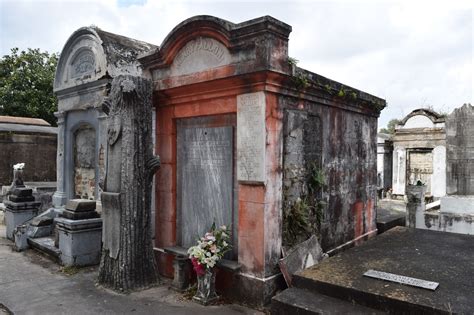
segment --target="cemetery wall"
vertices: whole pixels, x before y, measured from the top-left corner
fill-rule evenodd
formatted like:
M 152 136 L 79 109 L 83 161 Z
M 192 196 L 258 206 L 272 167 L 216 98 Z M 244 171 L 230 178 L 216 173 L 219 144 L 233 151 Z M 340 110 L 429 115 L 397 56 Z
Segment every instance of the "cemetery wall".
M 57 139 L 56 128 L 50 127 L 30 126 L 24 125 L 2 124 L 6 126 L 0 128 L 0 185 L 10 185 L 13 179 L 13 165 L 19 163 L 25 163 L 24 180 L 31 182 L 56 181 L 56 155 Z

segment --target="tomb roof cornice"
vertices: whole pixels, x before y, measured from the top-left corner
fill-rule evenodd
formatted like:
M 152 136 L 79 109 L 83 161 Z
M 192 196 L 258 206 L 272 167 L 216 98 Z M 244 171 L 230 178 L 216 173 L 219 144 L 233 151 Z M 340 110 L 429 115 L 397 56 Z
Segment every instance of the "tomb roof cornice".
M 181 48 L 189 41 L 198 37 L 209 37 L 218 40 L 230 51 L 244 47 L 248 47 L 256 44 L 250 39 L 260 36 L 265 33 L 272 34 L 281 38 L 287 40 L 292 27 L 270 16 L 265 16 L 236 24 L 216 17 L 205 15 L 200 15 L 189 18 L 177 25 L 166 37 L 159 48 L 139 56 L 139 60 L 144 67 L 152 69 L 165 67 L 171 64 L 174 58 Z

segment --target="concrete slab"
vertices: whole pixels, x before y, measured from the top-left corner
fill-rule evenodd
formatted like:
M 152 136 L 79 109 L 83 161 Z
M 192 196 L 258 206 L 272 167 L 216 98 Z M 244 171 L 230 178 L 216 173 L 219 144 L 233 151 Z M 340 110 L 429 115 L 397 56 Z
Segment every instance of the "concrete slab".
M 382 199 L 377 201 L 377 228 L 379 234 L 384 232 L 396 226 L 405 226 L 406 220 L 406 204 L 403 200 Z
M 353 300 L 362 305 L 392 312 L 407 312 L 450 313 L 471 314 L 474 310 L 474 283 L 472 279 L 472 272 L 474 268 L 474 236 L 450 233 L 446 233 L 401 227 L 396 227 L 359 246 L 325 260 L 318 265 L 295 275 L 293 282 L 296 287 L 307 289 L 347 300 Z M 439 282 L 439 287 L 434 291 L 363 277 L 364 272 L 370 269 L 376 270 L 432 281 Z
M 113 292 L 96 286 L 97 267 L 80 269 L 78 273 L 68 276 L 62 272 L 60 267 L 32 250 L 27 250 L 20 253 L 12 251 L 11 247 L 13 243 L 5 239 L 5 227 L 0 224 L 0 314 L 10 311 L 16 315 L 25 314 L 164 314 L 258 314 L 263 315 L 262 312 L 234 304 L 227 304 L 204 307 L 188 300 L 182 295 L 168 289 L 169 284 L 165 282 L 161 285 L 156 287 L 126 295 Z
M 396 226 L 405 226 L 406 218 L 406 212 L 397 211 L 397 210 L 382 209 L 378 208 L 377 211 L 377 221 L 376 219 L 377 224 L 378 234 L 380 234 Z

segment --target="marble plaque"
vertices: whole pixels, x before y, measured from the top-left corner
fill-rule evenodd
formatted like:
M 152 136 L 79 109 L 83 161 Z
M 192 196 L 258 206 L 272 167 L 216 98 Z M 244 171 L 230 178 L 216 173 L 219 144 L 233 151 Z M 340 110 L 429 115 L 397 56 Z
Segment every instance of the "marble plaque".
M 243 94 L 237 96 L 237 177 L 239 181 L 244 181 L 248 182 L 261 183 L 265 183 L 265 151 L 266 139 L 265 116 L 265 96 L 264 92 L 257 92 L 253 93 Z
M 432 290 L 434 291 L 439 285 L 439 283 L 410 277 L 389 273 L 373 270 L 369 270 L 363 274 L 364 276 L 373 278 L 383 280 L 389 281 L 421 288 Z
M 177 204 L 178 208 L 177 219 L 178 232 L 177 236 L 179 245 L 186 248 L 196 244 L 196 239 L 209 230 L 214 221 L 217 226 L 231 224 L 233 220 L 233 126 L 219 127 L 199 127 L 183 128 L 178 123 L 177 142 L 177 169 L 178 181 Z

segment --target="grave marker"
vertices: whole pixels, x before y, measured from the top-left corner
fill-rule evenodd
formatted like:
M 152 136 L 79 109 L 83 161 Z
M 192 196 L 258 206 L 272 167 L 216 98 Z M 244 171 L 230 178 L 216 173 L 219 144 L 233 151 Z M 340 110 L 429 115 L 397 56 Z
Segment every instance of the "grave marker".
M 434 291 L 439 285 L 439 283 L 410 277 L 390 273 L 379 271 L 373 270 L 369 270 L 363 274 L 364 276 L 387 281 L 394 282 L 411 286 L 432 290 Z

